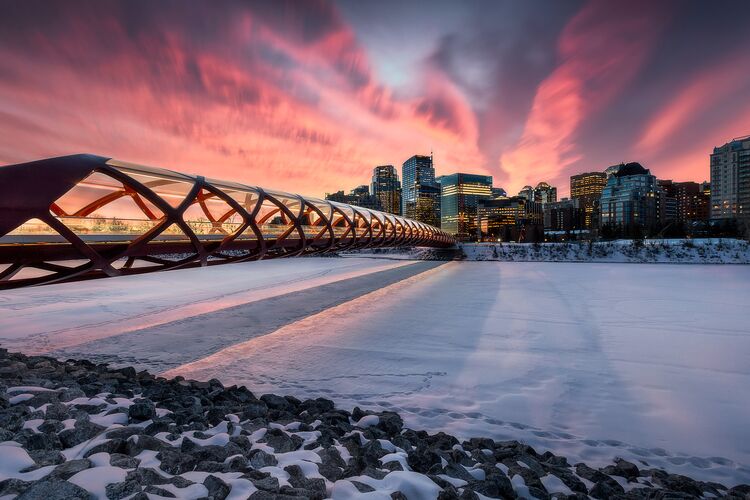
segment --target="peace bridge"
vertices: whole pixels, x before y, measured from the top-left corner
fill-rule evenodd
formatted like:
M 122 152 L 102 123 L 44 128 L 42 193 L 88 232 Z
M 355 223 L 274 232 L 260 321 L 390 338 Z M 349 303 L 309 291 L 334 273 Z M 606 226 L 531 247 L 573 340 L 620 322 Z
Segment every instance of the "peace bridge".
M 376 247 L 420 246 L 446 248 L 454 246 L 453 238 L 435 227 L 391 214 L 335 202 L 133 164 L 109 158 L 80 154 L 0 167 L 0 289 L 109 276 L 115 276 L 163 270 Z

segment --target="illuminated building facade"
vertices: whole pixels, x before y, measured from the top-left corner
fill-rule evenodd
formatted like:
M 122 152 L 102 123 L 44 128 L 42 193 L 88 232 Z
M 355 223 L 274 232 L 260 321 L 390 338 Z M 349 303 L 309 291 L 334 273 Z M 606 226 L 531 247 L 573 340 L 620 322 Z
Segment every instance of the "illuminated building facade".
M 371 194 L 379 200 L 381 210 L 389 213 L 401 215 L 401 185 L 396 168 L 392 165 L 383 165 L 374 167 L 371 184 Z
M 601 218 L 601 226 L 608 225 L 615 227 L 639 226 L 646 228 L 658 225 L 657 200 L 659 189 L 655 177 L 639 163 L 633 162 L 621 165 L 617 172 L 610 176 L 602 193 L 600 202 Z
M 580 206 L 580 199 L 573 199 L 563 198 L 562 200 L 545 204 L 543 205 L 544 219 L 544 226 L 545 230 L 558 231 L 570 231 L 584 229 L 585 212 Z
M 520 196 L 501 199 L 492 199 L 480 200 L 477 207 L 477 229 L 478 239 L 485 241 L 539 242 L 544 240 L 543 221 L 543 212 L 541 204 Z
M 450 174 L 441 177 L 441 229 L 459 240 L 473 239 L 476 235 L 477 208 L 479 201 L 491 198 L 492 192 L 492 177 L 490 176 L 461 173 Z
M 579 206 L 584 212 L 584 228 L 590 230 L 598 228 L 599 203 L 601 195 L 607 183 L 607 174 L 603 172 L 589 172 L 570 176 L 570 189 L 571 199 L 578 200 Z
M 677 203 L 677 220 L 683 222 L 705 220 L 709 219 L 710 209 L 710 192 L 706 194 L 701 184 L 694 182 L 678 182 L 674 184 Z
M 440 224 L 440 188 L 436 182 L 432 156 L 416 155 L 404 161 L 402 168 L 402 214 L 406 217 L 436 226 Z
M 543 204 L 555 202 L 557 201 L 557 188 L 545 182 L 539 182 L 533 191 L 533 201 Z
M 744 136 L 733 140 L 719 147 L 715 147 L 710 157 L 711 175 L 710 185 L 711 199 L 711 219 L 722 219 L 745 218 L 750 217 L 750 136 Z

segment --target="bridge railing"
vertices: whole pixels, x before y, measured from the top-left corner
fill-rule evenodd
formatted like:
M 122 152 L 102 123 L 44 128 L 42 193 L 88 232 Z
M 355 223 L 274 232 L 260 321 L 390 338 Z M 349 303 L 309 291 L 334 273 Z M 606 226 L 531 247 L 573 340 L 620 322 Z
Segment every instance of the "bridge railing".
M 89 155 L 74 155 L 0 168 L 0 288 L 4 288 L 169 269 L 311 254 L 368 247 L 415 246 L 449 247 L 455 243 L 449 235 L 432 226 L 391 214 L 349 205 L 231 182 L 221 181 Z

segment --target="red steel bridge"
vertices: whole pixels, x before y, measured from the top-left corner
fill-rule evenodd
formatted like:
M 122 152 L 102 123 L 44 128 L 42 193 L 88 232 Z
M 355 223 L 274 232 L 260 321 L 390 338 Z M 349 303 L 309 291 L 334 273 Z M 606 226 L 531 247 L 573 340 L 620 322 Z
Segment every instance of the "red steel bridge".
M 453 238 L 435 227 L 395 215 L 345 204 L 133 164 L 109 158 L 81 154 L 0 167 L 0 289 L 109 276 L 125 275 L 171 269 L 376 247 L 419 246 L 446 248 L 454 246 Z

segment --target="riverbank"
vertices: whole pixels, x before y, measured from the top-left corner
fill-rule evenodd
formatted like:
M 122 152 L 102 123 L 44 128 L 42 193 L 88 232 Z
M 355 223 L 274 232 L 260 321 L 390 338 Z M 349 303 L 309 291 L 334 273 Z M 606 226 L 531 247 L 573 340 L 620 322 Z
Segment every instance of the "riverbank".
M 698 481 L 638 463 L 619 460 L 599 470 L 548 452 L 542 454 L 519 442 L 474 438 L 462 442 L 447 434 L 405 429 L 398 413 L 338 410 L 332 401 L 322 398 L 302 401 L 293 397 L 268 394 L 257 397 L 242 386 L 225 387 L 215 379 L 207 382 L 161 378 L 129 368 L 114 369 L 84 361 L 60 361 L 47 357 L 30 357 L 1 350 L 0 355 L 0 456 L 0 496 L 27 498 L 146 498 L 150 495 L 184 498 L 353 498 L 367 492 L 371 498 L 400 498 L 417 499 L 547 497 L 567 498 L 652 498 L 657 495 L 684 498 L 707 496 L 746 498 L 750 485 L 729 488 L 717 483 Z

